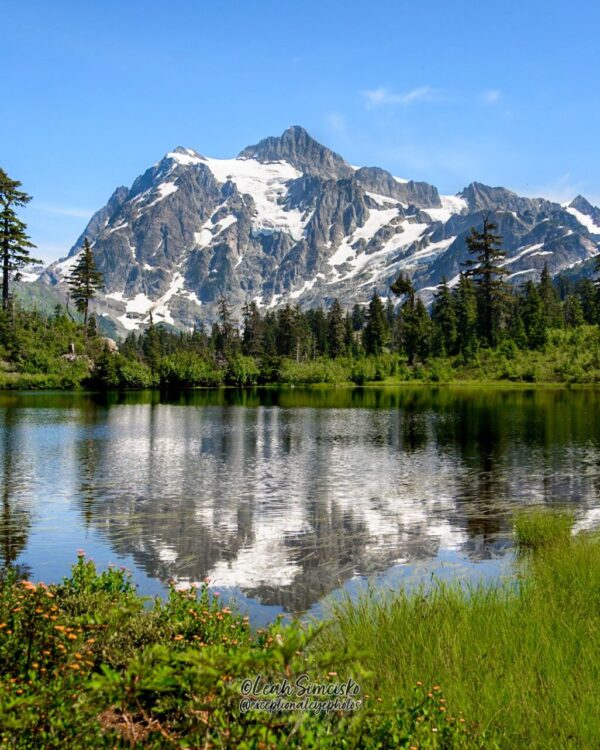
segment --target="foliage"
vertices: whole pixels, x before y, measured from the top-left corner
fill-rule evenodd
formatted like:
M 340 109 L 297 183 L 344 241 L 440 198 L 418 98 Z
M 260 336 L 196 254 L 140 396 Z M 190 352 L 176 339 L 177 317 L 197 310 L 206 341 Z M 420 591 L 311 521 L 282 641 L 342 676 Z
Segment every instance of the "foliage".
M 484 381 L 595 383 L 600 379 L 600 346 L 597 323 L 600 318 L 600 289 L 587 279 L 575 285 L 560 277 L 554 286 L 546 267 L 538 284 L 531 281 L 510 291 L 503 281 L 501 238 L 494 233 L 495 225 L 485 218 L 482 232 L 473 229 L 467 243 L 475 257 L 452 285 L 442 279 L 429 313 L 407 274 L 400 274 L 390 287 L 399 300 L 396 305 L 389 297 L 385 305 L 376 292 L 366 310 L 358 304 L 346 313 L 337 299 L 328 309 L 304 310 L 288 304 L 262 314 L 254 301 L 244 305 L 241 330 L 226 297 L 219 298 L 219 320 L 208 332 L 201 322 L 191 331 L 175 331 L 154 323 L 152 314 L 141 333 L 131 332 L 115 352 L 98 334 L 96 318 L 85 319 L 88 303 L 100 282 L 89 245 L 85 247 L 73 278 L 77 304 L 84 314 L 83 327 L 59 306 L 50 318 L 12 303 L 0 313 L 0 388 L 60 388 L 89 387 L 105 389 L 150 388 L 245 387 L 268 383 L 301 384 L 327 383 L 365 385 L 369 383 Z
M 20 270 L 29 264 L 42 262 L 30 257 L 30 249 L 34 247 L 26 233 L 26 224 L 16 215 L 15 208 L 26 206 L 32 198 L 27 193 L 21 190 L 21 182 L 10 178 L 4 170 L 0 168 L 0 264 L 2 271 L 2 310 L 9 309 L 10 285 L 11 278 L 18 277 Z
M 103 275 L 97 270 L 92 250 L 89 241 L 86 236 L 80 255 L 79 259 L 74 265 L 68 277 L 70 291 L 77 310 L 83 314 L 84 321 L 84 330 L 87 336 L 88 315 L 89 301 L 95 297 L 97 292 L 103 286 Z
M 572 520 L 561 514 L 556 518 L 534 514 L 528 520 L 527 532 L 522 517 L 516 520 L 520 540 L 534 541 L 531 554 L 517 559 L 514 577 L 505 582 L 469 587 L 447 586 L 437 583 L 412 593 L 371 591 L 359 600 L 331 604 L 332 625 L 320 634 L 318 647 L 329 650 L 361 648 L 361 666 L 372 676 L 364 681 L 365 692 L 382 696 L 384 709 L 393 704 L 395 698 L 409 694 L 416 680 L 443 685 L 447 708 L 457 716 L 459 706 L 482 748 L 529 748 L 542 750 L 561 747 L 594 748 L 600 746 L 600 694 L 597 689 L 600 667 L 600 541 L 589 533 L 570 534 Z
M 544 547 L 555 546 L 559 543 L 567 542 L 570 536 L 574 522 L 574 515 L 569 512 L 550 511 L 546 509 L 538 509 L 517 513 L 514 522 L 515 533 L 518 546 L 521 550 L 537 550 Z
M 142 748 L 374 748 L 463 748 L 479 746 L 466 721 L 460 714 L 453 716 L 438 685 L 426 688 L 419 682 L 384 708 L 376 695 L 358 695 L 363 705 L 356 711 L 325 710 L 331 696 L 316 696 L 313 711 L 240 711 L 241 683 L 260 675 L 262 683 L 292 683 L 303 674 L 309 682 L 325 685 L 345 681 L 354 674 L 361 681 L 367 678 L 351 652 L 316 647 L 324 626 L 277 621 L 265 630 L 251 631 L 247 619 L 220 605 L 217 595 L 210 592 L 207 582 L 183 592 L 171 588 L 166 601 L 156 600 L 146 607 L 123 568 L 101 572 L 81 553 L 70 577 L 51 587 L 20 580 L 11 572 L 0 583 L 0 743 L 7 750 L 112 748 L 117 747 Z

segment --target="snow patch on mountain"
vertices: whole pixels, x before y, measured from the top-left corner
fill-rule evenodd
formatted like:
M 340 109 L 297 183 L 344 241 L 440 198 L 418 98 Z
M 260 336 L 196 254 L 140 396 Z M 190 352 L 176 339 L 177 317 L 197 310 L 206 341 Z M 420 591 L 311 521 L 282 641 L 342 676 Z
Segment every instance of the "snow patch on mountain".
M 460 196 L 454 195 L 440 195 L 440 199 L 442 204 L 442 208 L 429 208 L 425 209 L 426 213 L 431 217 L 433 221 L 447 222 L 453 215 L 464 213 L 468 211 L 468 205 L 465 199 Z
M 298 170 L 286 162 L 263 163 L 253 159 L 221 159 L 203 158 L 203 162 L 207 164 L 217 181 L 221 183 L 232 181 L 241 193 L 248 194 L 253 198 L 257 211 L 253 219 L 253 227 L 257 232 L 275 230 L 289 233 L 296 240 L 301 239 L 306 225 L 310 217 L 296 209 L 285 210 L 283 203 L 287 194 L 289 182 L 302 176 Z
M 150 203 L 148 203 L 144 208 L 149 208 L 153 206 L 161 201 L 168 196 L 174 193 L 178 190 L 178 186 L 172 182 L 165 182 L 158 185 L 155 192 L 158 192 L 158 197 Z
M 576 218 L 578 222 L 590 232 L 590 234 L 596 235 L 600 235 L 600 226 L 596 225 L 592 218 L 581 212 L 575 208 L 571 206 L 566 207 L 567 212 Z

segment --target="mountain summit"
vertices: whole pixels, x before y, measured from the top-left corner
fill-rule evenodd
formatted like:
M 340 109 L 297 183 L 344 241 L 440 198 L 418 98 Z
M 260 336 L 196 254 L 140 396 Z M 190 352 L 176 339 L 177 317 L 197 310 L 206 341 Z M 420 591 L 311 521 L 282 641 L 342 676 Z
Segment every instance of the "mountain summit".
M 580 196 L 565 207 L 544 199 L 524 198 L 502 187 L 491 187 L 475 182 L 455 196 L 442 195 L 429 183 L 401 179 L 379 167 L 353 167 L 298 126 L 291 126 L 280 137 L 270 137 L 242 150 L 235 159 L 214 159 L 180 145 L 139 176 L 130 187 L 118 187 L 105 206 L 94 215 L 66 258 L 50 265 L 34 282 L 40 293 L 45 289 L 67 298 L 66 277 L 79 256 L 84 237 L 91 241 L 98 268 L 104 273 L 106 289 L 93 304 L 105 327 L 119 336 L 146 326 L 151 313 L 155 321 L 181 328 L 215 320 L 217 299 L 226 294 L 238 313 L 246 302 L 253 301 L 263 309 L 285 304 L 328 305 L 336 296 L 345 307 L 368 302 L 374 290 L 387 298 L 391 281 L 402 271 L 409 274 L 427 302 L 443 277 L 455 285 L 466 256 L 465 238 L 472 226 L 480 225 L 484 214 L 491 213 L 503 234 L 509 282 L 519 283 L 536 278 L 545 264 L 553 275 L 567 269 L 587 268 L 586 262 L 600 249 L 600 210 Z
M 303 173 L 315 175 L 322 178 L 339 179 L 352 176 L 353 171 L 349 164 L 339 155 L 313 139 L 305 129 L 299 126 L 291 126 L 279 137 L 269 137 L 262 140 L 257 144 L 246 148 L 237 156 L 241 159 L 255 159 L 262 163 L 278 161 L 287 162 Z

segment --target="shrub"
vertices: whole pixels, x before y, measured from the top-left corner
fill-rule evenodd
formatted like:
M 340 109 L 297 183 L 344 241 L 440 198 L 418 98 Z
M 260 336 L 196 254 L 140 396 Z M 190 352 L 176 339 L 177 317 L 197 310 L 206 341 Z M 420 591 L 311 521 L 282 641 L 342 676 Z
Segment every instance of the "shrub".
M 223 383 L 224 373 L 211 364 L 192 352 L 183 351 L 160 359 L 159 367 L 160 383 L 164 386 L 170 387 L 174 386 L 188 388 L 198 386 L 218 386 Z

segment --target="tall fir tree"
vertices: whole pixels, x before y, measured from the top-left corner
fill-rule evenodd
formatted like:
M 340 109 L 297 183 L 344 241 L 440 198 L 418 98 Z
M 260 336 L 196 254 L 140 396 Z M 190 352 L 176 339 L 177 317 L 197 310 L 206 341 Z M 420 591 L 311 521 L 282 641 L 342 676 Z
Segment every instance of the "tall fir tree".
M 415 287 L 408 276 L 401 273 L 390 287 L 393 293 L 405 298 L 397 318 L 396 329 L 396 338 L 398 346 L 403 350 L 407 357 L 410 365 L 414 364 L 416 358 L 425 359 L 430 353 L 431 321 L 423 303 L 416 295 Z
M 580 298 L 573 294 L 569 294 L 564 301 L 564 316 L 565 326 L 569 328 L 575 328 L 582 325 L 585 321 L 583 307 Z
M 545 264 L 540 276 L 539 292 L 542 302 L 547 327 L 552 328 L 561 326 L 562 320 L 559 297 L 555 286 L 550 275 L 547 264 Z
M 229 357 L 237 353 L 239 349 L 239 338 L 235 319 L 234 319 L 228 299 L 224 294 L 218 299 L 218 311 L 220 322 L 217 328 L 214 332 L 216 340 L 215 343 L 218 353 L 226 357 Z
M 455 306 L 455 300 L 444 276 L 435 294 L 432 309 L 433 337 L 433 352 L 438 356 L 452 355 L 456 354 L 458 337 L 457 326 L 457 318 Z
M 341 305 L 336 297 L 328 313 L 328 333 L 329 355 L 335 358 L 346 354 L 346 320 Z
M 582 312 L 585 324 L 596 324 L 600 319 L 598 307 L 598 290 L 592 279 L 582 279 L 577 282 L 575 292 L 580 302 Z
M 389 337 L 389 331 L 384 306 L 378 294 L 375 291 L 368 308 L 366 325 L 363 331 L 363 344 L 367 354 L 377 355 L 381 353 L 387 345 Z
M 364 307 L 359 304 L 355 304 L 352 310 L 351 316 L 353 329 L 355 331 L 362 331 L 366 321 L 366 311 Z
M 242 312 L 243 320 L 242 350 L 244 354 L 248 356 L 259 357 L 264 353 L 264 336 L 263 325 L 258 307 L 255 301 L 245 304 Z
M 2 269 L 2 308 L 6 310 L 9 304 L 11 275 L 18 275 L 20 270 L 29 264 L 42 262 L 30 257 L 30 249 L 35 247 L 26 232 L 26 224 L 18 218 L 15 208 L 26 206 L 32 197 L 20 189 L 22 182 L 11 179 L 4 170 L 0 168 L 0 262 Z
M 537 287 L 533 281 L 528 281 L 525 285 L 522 297 L 522 318 L 526 336 L 528 347 L 534 349 L 542 348 L 546 342 L 547 338 L 547 318 L 545 312 L 544 303 Z
M 473 282 L 462 272 L 459 277 L 459 281 L 455 293 L 455 306 L 457 318 L 457 347 L 462 356 L 468 361 L 477 351 L 478 345 L 477 325 L 478 321 L 477 300 Z
M 162 356 L 162 350 L 159 335 L 157 328 L 154 324 L 152 312 L 150 312 L 148 325 L 144 333 L 142 347 L 144 355 L 153 376 L 158 368 L 159 363 Z
M 472 228 L 466 240 L 468 251 L 475 257 L 467 259 L 465 275 L 473 279 L 477 293 L 479 326 L 481 339 L 487 346 L 492 347 L 497 344 L 506 318 L 508 298 L 508 288 L 503 277 L 509 272 L 500 264 L 507 254 L 501 247 L 502 237 L 496 233 L 497 225 L 486 215 L 483 219 L 482 232 Z
M 79 259 L 70 272 L 68 279 L 71 294 L 77 310 L 84 315 L 84 326 L 87 336 L 87 331 L 89 307 L 89 301 L 95 297 L 97 292 L 103 286 L 103 276 L 96 266 L 92 250 L 89 241 L 85 237 L 83 248 Z

